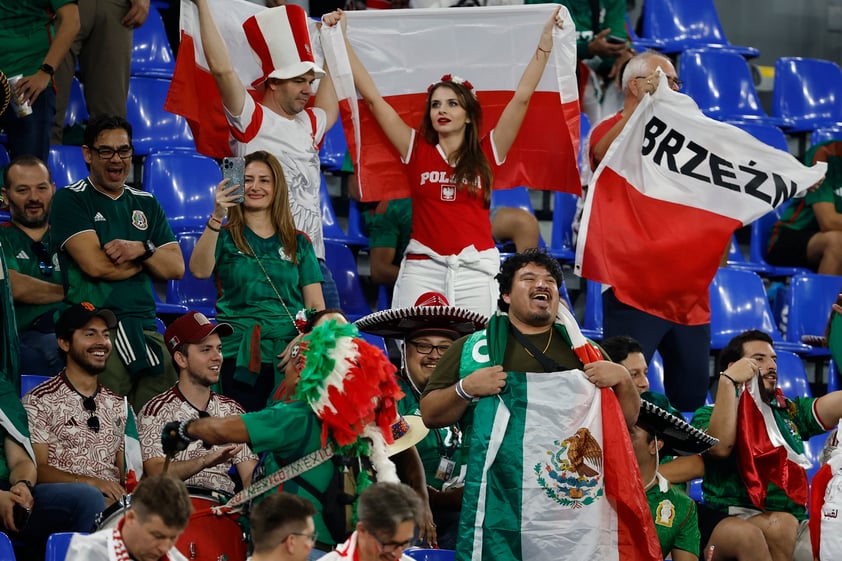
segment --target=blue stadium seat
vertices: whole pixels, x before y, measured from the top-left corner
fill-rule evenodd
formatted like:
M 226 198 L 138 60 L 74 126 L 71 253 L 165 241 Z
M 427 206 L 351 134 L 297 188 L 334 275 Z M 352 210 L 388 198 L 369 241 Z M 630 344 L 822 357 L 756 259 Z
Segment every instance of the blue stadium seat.
M 788 310 L 785 339 L 792 342 L 801 342 L 802 335 L 815 335 L 820 336 L 824 334 L 829 315 L 837 296 L 842 290 L 842 277 L 831 275 L 807 274 L 799 274 L 792 277 L 788 290 L 787 304 Z M 811 356 L 829 357 L 830 353 L 827 347 L 811 347 L 811 351 L 806 355 Z
M 348 237 L 353 240 L 357 240 L 352 245 L 368 246 L 368 239 L 362 230 L 362 219 L 357 202 L 353 199 L 348 198 L 349 205 L 348 214 Z
M 585 312 L 582 330 L 583 334 L 592 339 L 599 341 L 603 339 L 603 309 L 601 284 L 587 279 Z
M 0 531 L 0 561 L 16 561 L 16 557 L 11 541 L 6 533 Z M 63 555 L 60 559 L 63 561 L 64 557 Z
M 532 204 L 528 188 L 523 186 L 520 186 L 509 189 L 499 190 L 493 190 L 491 196 L 491 201 L 490 206 L 492 211 L 498 207 L 520 208 L 534 215 L 534 208 Z M 552 256 L 559 258 L 565 258 L 566 253 L 562 250 L 557 251 L 551 248 L 547 249 Z M 541 235 L 539 235 L 539 247 L 546 248 L 546 243 Z
M 54 145 L 50 147 L 47 164 L 57 188 L 61 188 L 74 183 L 88 176 L 89 172 L 82 152 L 82 148 L 78 146 L 60 145 Z
M 351 246 L 368 246 L 368 239 L 361 235 L 357 236 L 352 236 L 344 232 L 339 223 L 331 201 L 324 174 L 321 174 L 320 193 L 320 201 L 324 239 Z
M 168 112 L 163 109 L 170 83 L 168 80 L 136 76 L 130 76 L 127 104 L 127 120 L 133 125 L 133 142 L 135 155 L 144 156 L 154 151 L 173 150 L 181 149 L 195 151 L 194 140 L 186 120 L 182 117 Z
M 782 119 L 769 117 L 761 106 L 749 66 L 745 59 L 737 53 L 718 50 L 690 49 L 682 53 L 679 62 L 679 75 L 684 83 L 683 92 L 692 97 L 702 111 L 710 117 L 722 121 L 743 121 L 760 122 L 778 125 L 785 124 Z
M 216 313 L 215 307 L 217 291 L 212 277 L 205 279 L 198 279 L 189 271 L 189 262 L 196 243 L 201 235 L 202 231 L 177 231 L 176 235 L 183 255 L 186 268 L 182 279 L 168 281 L 166 298 L 167 302 L 182 305 L 189 309 L 198 311 L 209 317 L 214 317 Z
M 33 374 L 21 374 L 20 379 L 20 383 L 21 389 L 20 394 L 22 398 L 25 395 L 36 386 L 48 380 L 52 376 Z
M 777 342 L 775 343 L 777 358 L 777 373 L 778 379 L 777 383 L 785 396 L 789 398 L 800 397 L 813 397 L 809 384 L 804 363 L 801 357 L 791 352 L 781 350 Z
M 143 166 L 143 189 L 155 195 L 162 206 L 170 224 L 174 230 L 202 230 L 210 214 L 213 210 L 216 186 L 222 179 L 222 174 L 217 164 L 213 159 L 196 153 L 173 151 L 169 152 L 156 152 L 146 157 Z
M 406 555 L 417 561 L 455 561 L 455 550 L 439 549 L 411 548 L 404 551 Z
M 388 357 L 388 351 L 385 340 L 383 337 L 360 331 L 360 337 L 375 347 L 379 349 Z
M 664 384 L 664 369 L 663 360 L 657 349 L 654 353 L 650 362 L 647 376 L 650 386 L 648 390 L 666 395 Z
M 140 76 L 164 78 L 170 79 L 173 74 L 175 63 L 175 58 L 168 39 L 161 14 L 153 7 L 149 12 L 146 20 L 142 26 L 134 30 L 130 74 L 134 76 Z
M 326 131 L 320 152 L 320 163 L 322 168 L 335 173 L 341 171 L 348 149 L 341 118 L 331 128 Z
M 88 121 L 89 117 L 82 87 L 77 78 L 73 76 L 70 89 L 68 102 L 65 113 L 64 125 L 70 127 L 78 124 L 82 124 Z
M 811 136 L 811 144 L 818 144 L 824 142 L 835 140 L 842 140 L 842 124 L 837 125 L 823 126 L 814 130 Z
M 840 384 L 839 375 L 838 369 L 834 360 L 830 359 L 828 367 L 828 371 L 827 394 L 842 389 L 842 384 Z
M 774 210 L 754 221 L 751 225 L 751 234 L 749 252 L 749 262 L 761 264 L 770 269 L 769 276 L 791 276 L 798 273 L 809 272 L 807 269 L 799 267 L 778 266 L 772 265 L 767 262 L 765 257 L 772 226 L 779 219 L 783 212 L 791 202 L 787 201 Z
M 356 262 L 353 254 L 347 245 L 330 240 L 325 240 L 325 263 L 330 270 L 336 283 L 340 298 L 341 308 L 352 322 L 372 312 L 364 294 L 360 280 Z
M 572 228 L 573 220 L 575 219 L 579 197 L 573 194 L 561 192 L 555 192 L 551 236 L 551 246 L 553 255 L 559 259 L 572 263 L 575 259 L 575 247 L 573 243 L 573 233 Z
M 772 147 L 776 148 L 789 153 L 789 146 L 785 135 L 779 126 L 765 122 L 751 121 L 753 122 L 742 122 L 739 121 L 731 123 L 747 132 L 759 140 Z
M 71 532 L 64 532 L 51 534 L 48 539 L 46 549 L 45 561 L 64 561 L 71 541 L 75 534 Z M 79 535 L 85 535 L 84 533 Z
M 643 6 L 643 31 L 639 41 L 643 43 L 650 39 L 657 39 L 659 43 L 645 46 L 657 49 L 665 53 L 678 53 L 691 48 L 708 48 L 735 52 L 746 57 L 756 57 L 759 53 L 757 49 L 732 45 L 726 38 L 713 0 L 647 0 Z
M 730 339 L 746 330 L 757 329 L 769 334 L 775 342 L 776 349 L 802 353 L 809 353 L 810 347 L 804 344 L 784 341 L 782 336 L 774 320 L 762 280 L 756 273 L 728 268 L 719 268 L 710 286 L 711 328 L 711 349 L 718 350 L 724 348 Z
M 772 112 L 773 116 L 784 119 L 787 124 L 785 128 L 788 132 L 804 132 L 827 126 L 842 123 L 842 69 L 835 63 L 830 61 L 795 57 L 782 57 L 777 60 L 775 66 Z

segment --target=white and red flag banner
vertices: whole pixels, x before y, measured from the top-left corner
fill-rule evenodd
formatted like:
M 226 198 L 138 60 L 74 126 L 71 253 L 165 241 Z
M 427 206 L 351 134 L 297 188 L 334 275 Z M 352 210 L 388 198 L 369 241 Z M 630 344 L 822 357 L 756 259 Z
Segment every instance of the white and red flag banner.
M 757 219 L 795 195 L 801 193 L 824 177 L 826 166 L 823 162 L 808 168 L 790 154 L 771 147 L 734 126 L 705 117 L 690 97 L 669 89 L 664 74 L 655 94 L 645 96 L 591 178 L 577 243 L 575 271 L 580 276 L 613 286 L 616 297 L 626 304 L 664 319 L 687 325 L 705 324 L 711 321 L 708 290 L 733 231 Z
M 379 90 L 413 128 L 420 126 L 428 87 L 446 73 L 470 80 L 483 107 L 483 131 L 491 129 L 511 96 L 530 58 L 534 56 L 543 27 L 556 5 L 541 5 L 415 10 L 374 10 L 348 13 L 347 34 L 354 49 L 372 76 Z M 554 30 L 554 44 L 547 68 L 531 101 L 527 116 L 503 167 L 495 174 L 495 189 L 524 185 L 534 188 L 580 192 L 577 164 L 579 120 L 578 92 L 575 76 L 575 27 L 563 7 L 564 28 Z M 328 40 L 328 28 L 322 28 L 323 38 L 311 27 L 317 65 L 323 61 L 323 44 L 341 103 L 343 123 L 364 201 L 408 197 L 409 187 L 399 153 L 390 145 L 364 104 L 360 101 L 358 118 L 351 112 L 357 101 L 342 41 Z M 219 94 L 202 52 L 197 9 L 190 0 L 181 0 L 181 20 L 182 40 L 165 109 L 184 116 L 189 121 L 199 152 L 216 157 L 230 154 L 228 131 Z M 261 74 L 260 67 L 245 38 L 241 23 L 263 7 L 241 0 L 209 0 L 211 11 L 243 84 L 249 87 Z

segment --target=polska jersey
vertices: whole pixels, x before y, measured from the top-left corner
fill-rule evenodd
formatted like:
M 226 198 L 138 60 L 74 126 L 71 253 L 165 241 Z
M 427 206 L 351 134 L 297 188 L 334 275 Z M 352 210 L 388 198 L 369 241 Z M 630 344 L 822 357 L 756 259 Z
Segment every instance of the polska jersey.
M 125 186 L 123 192 L 115 200 L 97 190 L 87 178 L 57 191 L 54 197 L 50 219 L 53 249 L 59 253 L 66 302 L 89 301 L 96 306 L 112 310 L 118 318 L 131 317 L 144 320 L 144 329 L 155 330 L 155 304 L 150 277 L 144 270 L 125 280 L 109 281 L 93 278 L 84 273 L 79 265 L 64 249 L 68 240 L 79 233 L 93 231 L 97 236 L 101 246 L 114 239 L 122 239 L 132 241 L 150 241 L 157 247 L 176 242 L 175 237 L 162 208 L 153 194 Z

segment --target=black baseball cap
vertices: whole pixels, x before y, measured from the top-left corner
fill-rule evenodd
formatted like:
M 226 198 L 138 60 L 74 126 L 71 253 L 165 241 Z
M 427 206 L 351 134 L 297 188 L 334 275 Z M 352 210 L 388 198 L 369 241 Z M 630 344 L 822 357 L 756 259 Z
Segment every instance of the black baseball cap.
M 82 327 L 95 317 L 100 317 L 105 321 L 109 329 L 116 327 L 117 323 L 117 319 L 114 313 L 107 309 L 95 307 L 92 303 L 86 301 L 72 305 L 63 311 L 55 324 L 55 331 L 56 335 L 66 339 L 74 330 Z

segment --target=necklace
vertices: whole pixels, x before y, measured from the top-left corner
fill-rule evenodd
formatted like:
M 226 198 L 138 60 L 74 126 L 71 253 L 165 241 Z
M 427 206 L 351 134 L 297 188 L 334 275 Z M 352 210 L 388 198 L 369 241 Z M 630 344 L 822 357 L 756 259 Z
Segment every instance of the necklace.
M 248 239 L 244 234 L 244 239 L 248 248 L 251 253 L 251 256 L 255 258 L 260 268 L 273 291 L 283 307 L 286 313 L 296 330 L 301 332 L 295 324 L 295 320 L 272 280 L 263 265 L 261 260 L 252 247 Z
M 540 353 L 545 354 L 549 347 L 553 336 L 553 328 L 551 327 L 549 331 L 549 336 L 546 344 L 544 349 Z M 527 346 L 521 345 L 526 353 L 533 358 L 535 358 L 535 356 L 529 350 L 529 349 L 525 347 Z

